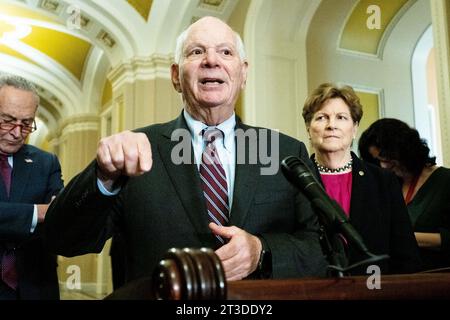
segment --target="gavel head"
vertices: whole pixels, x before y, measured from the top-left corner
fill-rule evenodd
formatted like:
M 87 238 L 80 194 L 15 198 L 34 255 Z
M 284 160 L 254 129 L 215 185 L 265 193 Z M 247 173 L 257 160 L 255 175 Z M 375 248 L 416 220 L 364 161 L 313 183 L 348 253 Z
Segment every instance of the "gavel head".
M 213 250 L 208 248 L 188 248 L 180 249 L 172 248 L 167 252 L 154 271 L 152 278 L 152 289 L 156 299 L 163 300 L 221 300 L 226 299 L 226 280 L 224 270 L 220 260 Z

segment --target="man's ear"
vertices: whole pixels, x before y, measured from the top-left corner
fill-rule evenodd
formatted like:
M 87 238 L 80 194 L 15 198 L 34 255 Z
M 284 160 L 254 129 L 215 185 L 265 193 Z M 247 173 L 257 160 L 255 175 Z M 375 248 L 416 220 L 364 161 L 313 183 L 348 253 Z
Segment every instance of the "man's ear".
M 177 92 L 181 93 L 181 88 L 179 74 L 179 65 L 175 64 L 172 64 L 171 67 L 171 77 L 172 83 L 174 87 Z
M 241 89 L 244 89 L 246 85 L 248 69 L 248 62 L 246 61 L 244 61 L 242 67 L 242 76 L 243 80 L 241 85 Z

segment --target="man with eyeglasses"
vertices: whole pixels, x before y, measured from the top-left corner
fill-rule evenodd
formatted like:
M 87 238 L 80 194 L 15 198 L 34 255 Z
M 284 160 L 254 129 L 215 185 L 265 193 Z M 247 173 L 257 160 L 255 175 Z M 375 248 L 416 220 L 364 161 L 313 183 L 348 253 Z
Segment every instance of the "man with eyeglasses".
M 56 268 L 56 257 L 46 252 L 40 235 L 43 222 L 50 202 L 63 186 L 60 164 L 56 156 L 25 143 L 29 134 L 36 130 L 35 116 L 39 101 L 39 97 L 34 86 L 20 76 L 0 76 L 0 258 L 0 300 L 33 299 L 59 299 L 59 292 Z

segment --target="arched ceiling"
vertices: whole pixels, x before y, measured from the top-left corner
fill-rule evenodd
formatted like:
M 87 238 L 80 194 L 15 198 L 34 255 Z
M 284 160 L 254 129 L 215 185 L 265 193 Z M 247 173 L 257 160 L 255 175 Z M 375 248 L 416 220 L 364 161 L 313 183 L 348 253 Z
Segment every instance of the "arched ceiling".
M 130 59 L 160 55 L 171 57 L 176 36 L 190 23 L 202 16 L 211 15 L 227 20 L 233 12 L 239 0 L 115 0 L 111 1 L 97 0 L 0 0 L 0 72 L 15 74 L 25 77 L 37 85 L 42 99 L 40 117 L 49 127 L 50 131 L 56 130 L 59 122 L 66 117 L 80 113 L 93 113 L 99 108 L 98 103 L 111 98 L 111 83 L 106 83 L 106 76 L 111 69 Z
M 382 0 L 359 0 L 355 5 L 349 15 L 342 30 L 339 43 L 339 48 L 360 53 L 378 56 L 381 54 L 383 41 L 387 36 L 389 31 L 400 18 L 403 11 L 412 4 L 413 1 L 403 0 L 388 1 Z M 372 15 L 378 15 L 380 22 L 379 28 L 371 28 L 367 27 L 367 21 L 370 20 Z M 375 7 L 380 11 L 376 12 L 368 9 Z
M 87 58 L 92 46 L 89 41 L 65 32 L 61 25 L 57 20 L 39 12 L 35 12 L 19 4 L 0 3 L 0 54 L 8 55 L 18 59 L 44 67 L 49 64 L 53 65 L 57 68 L 63 69 L 77 80 L 81 81 L 82 74 Z
M 59 120 L 66 116 L 79 112 L 80 106 L 88 106 L 92 104 L 83 92 L 87 93 L 86 87 L 92 86 L 93 79 L 98 79 L 93 71 L 86 72 L 86 68 L 97 70 L 99 64 L 108 68 L 112 63 L 100 62 L 105 59 L 111 61 L 114 56 L 122 57 L 125 51 L 115 38 L 110 35 L 114 33 L 103 25 L 114 25 L 107 20 L 98 21 L 92 17 L 106 16 L 106 9 L 97 8 L 85 8 L 87 3 L 95 7 L 95 1 L 83 1 L 85 10 L 74 1 L 44 0 L 0 0 L 0 72 L 16 74 L 26 77 L 32 81 L 38 86 L 41 97 L 41 107 L 38 114 L 44 121 L 48 125 L 56 127 Z M 147 23 L 153 0 L 120 0 L 122 6 L 128 10 L 118 10 L 126 13 L 123 20 L 129 25 L 127 21 L 141 20 L 141 23 Z M 103 70 L 103 79 L 107 71 Z M 112 7 L 112 2 L 107 4 Z M 128 43 L 124 45 L 130 47 Z
M 308 82 L 309 90 L 326 81 L 351 85 L 358 91 L 374 93 L 379 96 L 379 116 L 400 118 L 411 124 L 414 123 L 412 78 L 411 71 L 412 56 L 419 39 L 431 24 L 430 2 L 426 0 L 409 0 L 390 13 L 391 19 L 389 23 L 382 23 L 383 35 L 374 39 L 372 48 L 377 48 L 376 53 L 369 53 L 361 47 L 344 50 L 340 46 L 343 35 L 356 9 L 363 3 L 367 6 L 375 2 L 349 0 L 342 4 L 336 1 L 322 1 L 310 26 L 307 44 L 308 56 L 308 70 L 314 70 L 308 73 Z M 361 32 L 368 33 L 373 30 L 366 28 L 366 20 L 359 19 Z M 383 1 L 380 5 L 382 16 L 384 11 L 382 4 L 390 2 L 404 2 L 400 1 Z M 360 10 L 361 14 L 365 13 L 366 19 L 371 15 L 364 10 Z M 353 40 L 355 44 L 361 38 L 355 35 Z

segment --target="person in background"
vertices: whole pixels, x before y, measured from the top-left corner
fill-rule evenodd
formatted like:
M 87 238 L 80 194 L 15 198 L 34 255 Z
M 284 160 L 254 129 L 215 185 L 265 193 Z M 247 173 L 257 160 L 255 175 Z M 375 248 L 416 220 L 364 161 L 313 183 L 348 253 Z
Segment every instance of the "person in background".
M 0 257 L 1 267 L 0 290 L 0 299 L 4 300 L 27 299 L 59 299 L 59 290 L 56 269 L 56 256 L 48 253 L 44 247 L 42 239 L 42 228 L 49 202 L 63 187 L 60 164 L 56 156 L 24 143 L 30 133 L 36 130 L 35 116 L 39 103 L 39 97 L 34 86 L 25 79 L 17 76 L 4 75 L 0 77 L 0 235 Z
M 126 283 L 150 275 L 169 248 L 200 247 L 213 248 L 222 262 L 227 280 L 238 280 L 250 277 L 265 278 L 288 278 L 325 275 L 326 262 L 319 243 L 317 218 L 311 208 L 309 201 L 285 179 L 280 170 L 268 175 L 261 174 L 262 163 L 238 162 L 249 153 L 249 145 L 237 145 L 236 131 L 255 133 L 251 147 L 265 143 L 281 158 L 296 155 L 309 161 L 304 143 L 280 133 L 278 145 L 270 145 L 271 130 L 246 126 L 235 114 L 234 110 L 240 91 L 245 86 L 248 65 L 241 39 L 229 26 L 217 18 L 203 17 L 194 23 L 178 37 L 174 63 L 171 68 L 172 82 L 175 89 L 182 94 L 184 109 L 178 118 L 168 123 L 152 125 L 132 132 L 126 131 L 102 139 L 99 144 L 96 160 L 70 182 L 61 194 L 51 203 L 46 222 L 46 237 L 49 248 L 56 253 L 69 256 L 101 251 L 106 240 L 115 232 L 122 232 L 126 254 Z M 181 134 L 186 140 L 187 161 L 180 163 L 174 155 L 180 142 L 180 138 L 170 139 L 175 134 Z M 259 136 L 260 130 L 267 130 L 266 138 Z
M 375 121 L 362 135 L 359 144 L 359 150 L 363 160 L 377 161 L 381 167 L 393 172 L 401 180 L 403 197 L 407 206 L 410 218 L 413 226 L 415 237 L 420 248 L 424 269 L 433 269 L 450 267 L 450 203 L 449 199 L 450 175 L 450 169 L 436 165 L 436 158 L 429 155 L 430 151 L 426 143 L 420 136 L 417 130 L 400 120 L 387 118 Z
M 325 83 L 318 86 L 306 100 L 302 113 L 314 153 L 311 157 L 321 181 L 329 197 L 336 201 L 347 215 L 351 224 L 362 237 L 370 252 L 377 254 L 388 254 L 391 259 L 379 262 L 382 273 L 408 273 L 418 271 L 420 267 L 420 258 L 406 208 L 402 198 L 399 183 L 394 175 L 371 164 L 363 163 L 351 150 L 352 143 L 356 135 L 359 123 L 364 113 L 358 97 L 350 86 L 338 87 L 330 83 Z M 345 244 L 349 246 L 348 251 L 349 265 L 364 259 L 350 243 Z M 356 269 L 352 274 L 365 274 L 365 269 Z

